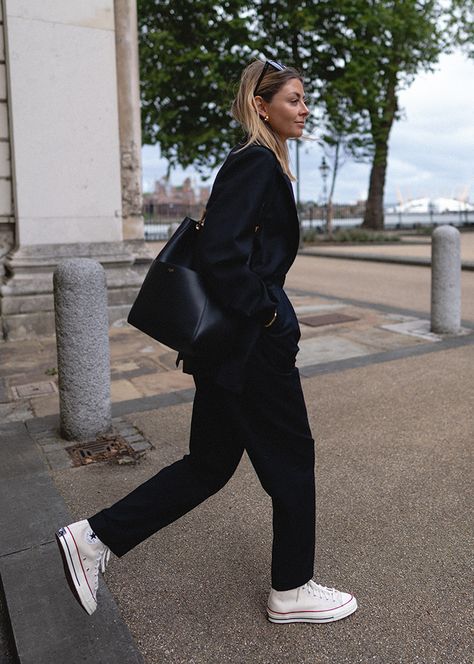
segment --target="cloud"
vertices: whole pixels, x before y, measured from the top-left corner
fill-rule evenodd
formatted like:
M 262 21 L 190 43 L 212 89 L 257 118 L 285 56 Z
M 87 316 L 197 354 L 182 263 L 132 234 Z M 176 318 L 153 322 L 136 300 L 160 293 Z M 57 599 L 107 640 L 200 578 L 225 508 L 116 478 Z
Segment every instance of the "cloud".
M 474 181 L 473 161 L 474 147 L 474 124 L 472 120 L 474 104 L 474 62 L 468 60 L 460 53 L 442 56 L 436 72 L 420 74 L 410 88 L 402 91 L 399 96 L 400 106 L 405 109 L 405 118 L 393 126 L 390 142 L 390 153 L 386 187 L 386 201 L 394 191 L 409 185 L 414 195 L 444 196 L 457 195 L 467 186 L 472 198 Z
M 145 192 L 153 191 L 155 181 L 166 175 L 168 164 L 167 159 L 160 157 L 160 150 L 158 145 L 151 146 L 149 145 L 144 145 L 141 152 L 142 162 L 142 185 Z M 195 180 L 197 186 L 200 181 L 200 177 L 192 167 L 184 169 L 177 167 L 172 169 L 171 180 L 173 184 L 181 184 L 185 178 L 189 177 Z

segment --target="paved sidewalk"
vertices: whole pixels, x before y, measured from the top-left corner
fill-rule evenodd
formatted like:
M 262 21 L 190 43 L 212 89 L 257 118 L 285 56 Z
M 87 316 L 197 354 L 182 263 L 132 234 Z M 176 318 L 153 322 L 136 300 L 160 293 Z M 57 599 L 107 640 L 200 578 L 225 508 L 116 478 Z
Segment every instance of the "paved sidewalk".
M 430 334 L 428 320 L 394 310 L 381 311 L 375 308 L 358 305 L 339 299 L 324 297 L 299 289 L 288 289 L 300 320 L 302 332 L 298 365 L 304 374 L 307 367 L 399 349 L 409 349 L 440 339 Z M 176 368 L 176 353 L 122 322 L 110 330 L 112 402 L 116 404 L 149 398 L 151 403 L 158 398 L 159 404 L 169 403 L 170 394 L 179 400 L 181 394 L 186 399 L 189 390 L 193 388 L 192 378 Z M 26 341 L 19 341 L 0 344 L 0 360 L 2 364 L 2 375 L 0 379 L 0 413 L 4 421 L 15 421 L 57 414 L 59 410 L 59 403 L 55 338 L 45 337 Z
M 304 246 L 302 254 L 321 257 L 340 258 L 347 260 L 359 260 L 431 267 L 431 237 L 403 236 L 402 242 L 376 244 L 366 243 L 359 243 L 349 244 L 342 243 L 326 244 L 322 243 Z M 461 258 L 463 270 L 474 270 L 474 232 L 461 232 Z
M 320 582 L 355 592 L 361 609 L 348 619 L 332 625 L 270 625 L 265 618 L 271 544 L 271 507 L 246 457 L 231 482 L 220 493 L 119 560 L 112 559 L 101 588 L 101 607 L 91 620 L 75 604 L 62 577 L 61 562 L 52 542 L 52 532 L 68 518 L 83 518 L 115 500 L 186 452 L 193 392 L 190 380 L 174 368 L 175 354 L 132 329 L 117 327 L 110 332 L 114 427 L 145 453 L 123 465 L 112 461 L 75 468 L 58 433 L 58 397 L 54 338 L 0 344 L 2 372 L 0 447 L 7 462 L 0 467 L 3 548 L 0 552 L 0 572 L 13 626 L 13 639 L 0 609 L 0 661 L 39 664 L 54 662 L 139 662 L 141 657 L 148 664 L 234 663 L 389 664 L 471 664 L 473 652 L 470 636 L 471 607 L 466 588 L 472 544 L 469 531 L 470 462 L 474 432 L 472 403 L 474 347 L 474 319 L 469 308 L 463 336 L 442 339 L 430 334 L 426 307 L 393 306 L 382 283 L 374 284 L 372 302 L 325 294 L 328 286 L 315 276 L 316 260 L 300 257 L 287 287 L 303 326 L 299 364 L 317 448 L 317 577 Z M 308 318 L 337 315 L 347 317 L 331 322 L 318 318 L 310 326 Z M 385 294 L 377 301 L 378 288 Z
M 472 542 L 468 515 L 471 503 L 472 406 L 465 397 L 472 389 L 473 345 L 317 376 L 303 381 L 317 452 L 317 577 L 322 583 L 353 591 L 361 604 L 357 614 L 336 624 L 275 626 L 265 620 L 265 603 L 268 590 L 271 543 L 271 506 L 246 457 L 230 483 L 217 495 L 119 560 L 113 560 L 106 574 L 107 583 L 147 663 L 285 664 L 292 662 L 327 664 L 414 664 L 472 664 L 472 615 L 469 584 Z M 191 407 L 189 403 L 126 416 L 156 447 L 135 468 L 99 465 L 54 473 L 55 482 L 76 518 L 90 514 L 117 499 L 186 452 Z

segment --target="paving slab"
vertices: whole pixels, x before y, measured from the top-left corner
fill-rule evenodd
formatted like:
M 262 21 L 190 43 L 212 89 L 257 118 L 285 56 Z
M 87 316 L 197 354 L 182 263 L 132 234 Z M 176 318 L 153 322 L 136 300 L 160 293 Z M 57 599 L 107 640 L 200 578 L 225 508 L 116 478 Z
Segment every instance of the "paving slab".
M 118 380 L 113 380 L 111 383 L 111 398 L 113 402 L 125 401 L 142 396 L 141 393 L 129 380 L 120 379 Z
M 469 335 L 445 339 L 436 343 L 427 343 L 398 348 L 359 356 L 349 357 L 346 359 L 324 362 L 301 367 L 300 374 L 305 378 L 307 378 L 325 373 L 337 373 L 349 369 L 353 369 L 378 364 L 383 364 L 406 358 L 422 356 L 422 355 L 440 352 L 448 349 L 474 345 L 474 334 Z
M 300 350 L 297 357 L 297 364 L 300 368 L 311 365 L 334 360 L 338 360 L 370 354 L 372 352 L 370 347 L 347 339 L 342 338 L 336 334 L 307 339 L 303 339 L 299 344 Z
M 344 333 L 344 338 L 370 347 L 372 352 L 392 350 L 409 346 L 414 347 L 418 344 L 423 343 L 424 339 L 421 335 L 415 334 L 406 336 L 398 329 L 392 331 L 388 326 L 381 325 L 368 329 L 359 329 L 355 327 L 352 329 L 347 329 Z M 387 335 L 387 331 L 393 333 Z
M 42 417 L 55 414 L 59 412 L 59 395 L 57 394 L 41 397 L 36 397 L 30 401 L 31 406 L 33 413 L 35 417 Z
M 195 385 L 190 374 L 185 374 L 175 366 L 173 370 L 163 372 L 150 375 L 143 375 L 131 379 L 132 384 L 139 392 L 143 396 L 149 396 L 187 389 Z
M 21 421 L 34 417 L 33 409 L 29 402 L 30 401 L 11 401 L 6 403 L 0 403 L 0 421 L 3 423 Z

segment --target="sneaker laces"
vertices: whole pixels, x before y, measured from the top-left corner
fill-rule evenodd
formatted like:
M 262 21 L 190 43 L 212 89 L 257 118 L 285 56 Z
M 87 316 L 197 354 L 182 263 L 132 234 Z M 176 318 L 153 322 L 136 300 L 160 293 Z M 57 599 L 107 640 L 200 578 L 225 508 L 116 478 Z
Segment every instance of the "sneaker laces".
M 340 592 L 334 588 L 325 587 L 316 583 L 312 580 L 310 580 L 303 586 L 303 590 L 309 594 L 315 597 L 319 597 L 321 599 L 326 600 L 339 601 Z
M 89 529 L 86 533 L 86 541 L 90 544 L 94 546 L 99 545 L 98 554 L 96 560 L 96 570 L 100 569 L 101 572 L 104 573 L 110 558 L 110 550 L 107 546 L 102 543 L 96 534 L 93 530 Z
M 97 559 L 98 563 L 99 566 L 100 564 L 100 570 L 103 574 L 110 559 L 110 549 L 106 546 L 103 551 L 99 554 Z
M 94 578 L 94 592 L 97 592 L 99 584 L 99 579 L 98 574 L 99 568 L 102 573 L 104 573 L 110 558 L 110 549 L 104 546 L 104 549 L 98 552 L 96 559 L 95 571 Z

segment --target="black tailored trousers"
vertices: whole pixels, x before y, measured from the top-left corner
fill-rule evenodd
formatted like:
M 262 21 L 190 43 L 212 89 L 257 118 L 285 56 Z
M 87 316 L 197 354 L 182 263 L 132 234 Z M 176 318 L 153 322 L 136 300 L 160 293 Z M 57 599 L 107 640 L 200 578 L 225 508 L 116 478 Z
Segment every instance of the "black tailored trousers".
M 298 371 L 294 366 L 275 363 L 275 351 L 267 358 L 268 345 L 263 338 L 251 356 L 243 393 L 239 394 L 223 389 L 209 377 L 195 375 L 196 390 L 192 415 L 189 453 L 180 460 L 165 468 L 111 507 L 88 519 L 93 530 L 116 555 L 121 556 L 151 535 L 176 520 L 222 488 L 233 474 L 245 449 L 262 485 L 271 498 L 273 510 L 272 587 L 277 590 L 287 590 L 304 584 L 313 576 L 315 537 L 314 443 L 311 434 Z

